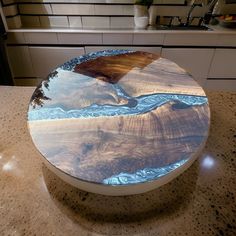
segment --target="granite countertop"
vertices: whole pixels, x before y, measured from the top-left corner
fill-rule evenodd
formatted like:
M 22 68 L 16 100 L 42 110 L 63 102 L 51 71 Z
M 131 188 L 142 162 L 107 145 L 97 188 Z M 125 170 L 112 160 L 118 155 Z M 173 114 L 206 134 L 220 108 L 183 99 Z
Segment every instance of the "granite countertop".
M 156 190 L 140 195 L 121 197 L 111 197 L 87 193 L 74 188 L 63 182 L 43 165 L 41 157 L 34 146 L 28 133 L 26 119 L 29 100 L 35 88 L 31 87 L 2 87 L 0 89 L 0 127 L 1 131 L 0 144 L 0 186 L 1 190 L 0 205 L 0 229 L 1 235 L 78 235 L 82 236 L 99 235 L 236 235 L 236 180 L 236 93 L 220 92 L 207 92 L 211 110 L 211 125 L 210 134 L 206 146 L 198 159 L 190 168 L 177 178 Z

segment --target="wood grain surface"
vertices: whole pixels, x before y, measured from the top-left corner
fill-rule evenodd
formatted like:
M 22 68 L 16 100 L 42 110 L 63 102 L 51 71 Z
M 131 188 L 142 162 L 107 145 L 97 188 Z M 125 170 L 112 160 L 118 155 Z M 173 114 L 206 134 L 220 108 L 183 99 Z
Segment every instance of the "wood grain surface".
M 40 86 L 36 90 L 32 97 L 28 114 L 28 126 L 35 145 L 45 158 L 53 165 L 64 172 L 81 180 L 102 184 L 108 179 L 126 172 L 131 175 L 143 170 L 159 170 L 184 160 L 188 160 L 200 147 L 207 137 L 209 124 L 209 107 L 203 90 L 185 71 L 169 60 L 161 58 L 157 55 L 143 52 L 121 52 L 114 55 L 110 53 L 106 56 L 91 56 L 91 60 L 87 59 L 83 62 L 76 64 L 72 70 L 67 70 L 63 67 L 59 68 Z M 130 184 L 122 181 L 118 184 Z

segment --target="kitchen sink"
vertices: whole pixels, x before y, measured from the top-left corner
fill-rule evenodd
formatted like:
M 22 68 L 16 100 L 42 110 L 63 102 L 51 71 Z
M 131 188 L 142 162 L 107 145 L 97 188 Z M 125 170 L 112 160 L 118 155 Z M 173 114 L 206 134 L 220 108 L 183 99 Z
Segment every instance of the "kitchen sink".
M 173 26 L 175 25 L 170 26 L 166 25 L 160 25 L 155 28 L 158 30 L 198 30 L 211 31 L 212 29 L 204 25 L 199 26 L 191 25 L 187 26 L 183 25 Z

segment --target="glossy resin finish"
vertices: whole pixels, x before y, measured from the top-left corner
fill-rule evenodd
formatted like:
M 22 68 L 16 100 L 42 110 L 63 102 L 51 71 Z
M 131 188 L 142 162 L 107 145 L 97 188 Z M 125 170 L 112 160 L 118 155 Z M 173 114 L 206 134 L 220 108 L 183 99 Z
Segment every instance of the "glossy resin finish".
M 52 72 L 48 77 L 35 91 L 31 99 L 28 114 L 28 125 L 33 141 L 37 148 L 49 163 L 59 171 L 76 180 L 84 182 L 109 186 L 127 186 L 153 181 L 158 181 L 190 162 L 205 142 L 208 134 L 209 122 L 209 110 L 207 97 L 201 87 L 182 69 L 174 63 L 157 55 L 144 52 L 121 50 L 110 50 L 90 54 L 71 60 Z

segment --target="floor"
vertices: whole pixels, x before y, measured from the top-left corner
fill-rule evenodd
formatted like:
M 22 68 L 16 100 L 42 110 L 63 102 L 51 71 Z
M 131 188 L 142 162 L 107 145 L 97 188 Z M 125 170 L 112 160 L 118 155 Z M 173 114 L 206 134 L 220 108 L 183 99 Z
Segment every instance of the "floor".
M 0 141 L 0 187 L 1 191 L 0 204 L 0 236 L 11 235 L 77 235 L 81 236 L 100 235 L 203 235 L 236 235 L 236 93 L 222 92 L 207 92 L 211 110 L 211 125 L 210 134 L 205 148 L 195 163 L 186 171 L 176 179 L 156 190 L 140 195 L 121 197 L 110 197 L 83 192 L 76 189 L 63 182 L 43 165 L 41 157 L 33 145 L 27 129 L 26 117 L 29 100 L 34 89 L 33 87 L 0 87 L 0 128 L 1 132 Z

